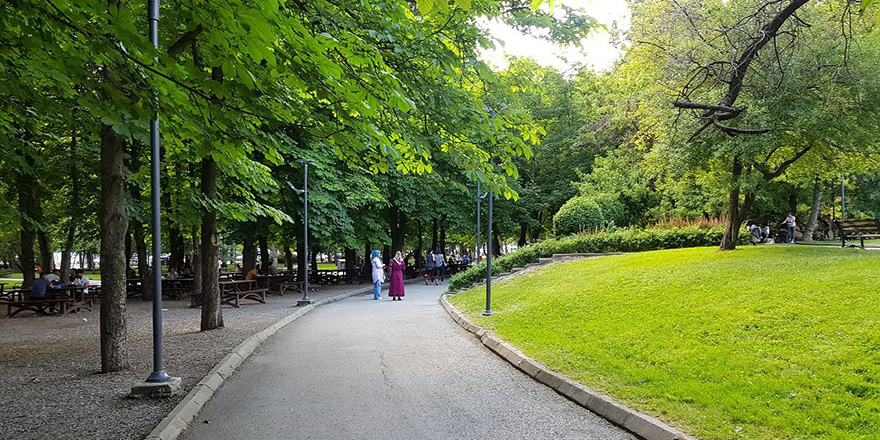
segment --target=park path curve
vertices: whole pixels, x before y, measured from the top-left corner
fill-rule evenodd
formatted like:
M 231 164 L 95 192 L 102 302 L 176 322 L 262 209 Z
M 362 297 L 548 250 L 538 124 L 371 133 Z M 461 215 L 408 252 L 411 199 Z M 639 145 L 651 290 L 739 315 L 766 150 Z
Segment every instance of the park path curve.
M 183 435 L 184 440 L 268 439 L 584 439 L 633 440 L 634 437 L 529 378 L 482 346 L 478 340 L 455 324 L 437 301 L 443 286 L 408 285 L 405 301 L 372 300 L 372 295 L 354 297 L 317 309 L 288 325 L 260 347 L 219 390 Z

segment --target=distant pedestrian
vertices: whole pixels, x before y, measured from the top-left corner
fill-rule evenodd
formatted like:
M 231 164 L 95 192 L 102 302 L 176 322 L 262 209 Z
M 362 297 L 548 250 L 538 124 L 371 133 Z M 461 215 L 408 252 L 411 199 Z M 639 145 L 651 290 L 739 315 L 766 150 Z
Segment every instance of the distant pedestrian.
M 797 225 L 796 222 L 796 218 L 792 212 L 788 212 L 788 214 L 785 220 L 788 229 L 788 233 L 787 238 L 789 243 L 795 243 L 795 233 Z
M 439 247 L 434 255 L 435 257 L 435 277 L 435 284 L 439 277 L 441 284 L 444 280 L 445 271 L 446 265 L 445 256 Z
M 391 266 L 391 279 L 389 295 L 395 301 L 399 301 L 405 296 L 404 285 L 404 277 L 405 263 L 399 250 L 395 255 L 390 264 Z
M 371 255 L 372 273 L 372 277 L 374 285 L 374 300 L 381 300 L 381 285 L 385 280 L 385 271 L 384 273 L 385 266 L 382 262 L 381 257 L 381 252 L 378 250 L 374 250 Z
M 426 285 L 430 283 L 433 284 L 434 280 L 434 268 L 435 260 L 433 251 L 429 251 L 426 258 L 426 270 L 425 275 Z

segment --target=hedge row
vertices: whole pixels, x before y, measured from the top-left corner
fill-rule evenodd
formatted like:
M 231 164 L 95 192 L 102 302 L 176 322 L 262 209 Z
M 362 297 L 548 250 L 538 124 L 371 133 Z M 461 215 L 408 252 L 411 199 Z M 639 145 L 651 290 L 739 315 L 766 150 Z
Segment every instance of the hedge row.
M 690 247 L 715 246 L 720 243 L 724 232 L 723 228 L 708 228 L 696 226 L 686 226 L 672 229 L 624 229 L 611 232 L 599 232 L 591 234 L 570 236 L 559 239 L 546 240 L 517 250 L 509 254 L 493 259 L 492 271 L 494 276 L 509 271 L 515 267 L 523 267 L 528 263 L 536 263 L 541 258 L 546 258 L 556 254 L 584 253 L 633 252 Z M 484 280 L 486 276 L 486 263 L 482 262 L 461 273 L 451 277 L 449 290 L 453 291 Z M 747 243 L 748 233 L 742 232 L 739 239 L 739 243 Z

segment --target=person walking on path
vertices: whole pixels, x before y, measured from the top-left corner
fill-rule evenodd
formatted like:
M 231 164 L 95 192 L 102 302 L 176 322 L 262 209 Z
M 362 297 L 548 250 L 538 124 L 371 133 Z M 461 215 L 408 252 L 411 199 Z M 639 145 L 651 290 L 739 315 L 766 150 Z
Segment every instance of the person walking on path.
M 435 257 L 435 284 L 438 277 L 441 284 L 444 280 L 446 262 L 445 261 L 445 256 L 439 247 L 434 255 Z
M 400 301 L 405 296 L 404 285 L 404 277 L 405 263 L 399 250 L 395 255 L 394 259 L 390 262 L 391 268 L 391 278 L 389 294 L 393 301 Z
M 796 223 L 796 218 L 792 212 L 788 212 L 785 222 L 788 228 L 788 236 L 787 238 L 789 243 L 795 243 L 795 233 L 797 224 Z
M 381 300 L 381 285 L 385 280 L 385 266 L 382 262 L 381 257 L 381 252 L 378 250 L 374 250 L 371 255 L 372 267 L 372 277 L 374 285 L 374 300 Z
M 435 260 L 434 255 L 432 250 L 428 252 L 426 260 L 426 268 L 425 277 L 426 285 L 430 283 L 433 284 L 434 280 L 434 268 Z

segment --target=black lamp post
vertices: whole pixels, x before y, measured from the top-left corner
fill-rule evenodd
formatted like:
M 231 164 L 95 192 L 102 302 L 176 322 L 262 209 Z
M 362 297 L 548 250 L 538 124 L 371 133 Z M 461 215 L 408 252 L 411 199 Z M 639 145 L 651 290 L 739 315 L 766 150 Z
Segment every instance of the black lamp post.
M 150 124 L 151 130 L 151 184 L 153 227 L 153 257 L 154 277 L 153 284 L 154 294 L 152 311 L 153 315 L 153 357 L 154 365 L 153 372 L 145 381 L 149 383 L 158 383 L 167 382 L 173 379 L 163 370 L 162 344 L 163 346 L 162 331 L 163 324 L 162 307 L 161 235 L 160 204 L 160 160 L 158 110 L 158 97 L 154 97 L 156 110 Z M 149 38 L 154 47 L 158 49 L 158 29 L 160 0 L 150 0 L 148 6 Z
M 481 199 L 486 196 L 482 194 L 481 189 L 481 184 L 479 180 L 477 182 L 477 201 L 476 242 L 476 251 L 475 256 L 477 263 L 481 260 L 480 255 L 481 245 L 480 247 L 481 233 L 481 209 L 480 205 Z
M 298 301 L 298 306 L 307 305 L 313 303 L 309 297 L 309 258 L 308 235 L 309 231 L 308 224 L 308 164 L 313 162 L 313 160 L 307 159 L 299 159 L 296 161 L 304 165 L 304 186 L 302 190 L 296 188 L 292 183 L 288 182 L 288 185 L 299 195 L 303 195 L 304 199 L 304 236 L 303 240 L 304 256 L 304 294 L 302 299 Z

